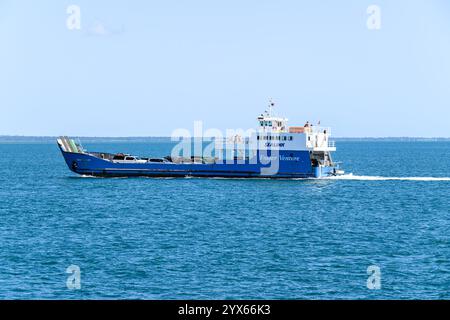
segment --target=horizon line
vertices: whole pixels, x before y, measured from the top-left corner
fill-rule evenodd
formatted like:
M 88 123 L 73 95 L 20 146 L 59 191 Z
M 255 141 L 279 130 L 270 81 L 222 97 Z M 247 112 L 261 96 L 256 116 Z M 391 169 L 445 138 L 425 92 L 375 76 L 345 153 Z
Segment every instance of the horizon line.
M 8 135 L 0 134 L 0 139 L 3 138 L 58 138 L 62 136 L 67 136 L 75 138 L 93 138 L 97 139 L 112 138 L 119 139 L 142 138 L 171 138 L 171 136 L 163 135 L 134 136 L 91 136 L 69 135 Z M 332 139 L 406 139 L 404 138 L 411 139 L 450 139 L 450 136 L 447 137 L 441 136 L 426 137 L 420 136 L 340 136 L 336 136 Z M 210 138 L 214 136 L 193 136 L 189 138 L 201 138 L 205 137 Z M 180 135 L 176 137 L 181 137 Z

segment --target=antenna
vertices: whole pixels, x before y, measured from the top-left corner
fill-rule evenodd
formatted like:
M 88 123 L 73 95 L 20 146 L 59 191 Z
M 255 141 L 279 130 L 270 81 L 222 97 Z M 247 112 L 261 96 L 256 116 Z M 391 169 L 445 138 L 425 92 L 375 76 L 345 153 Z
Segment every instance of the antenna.
M 269 99 L 268 111 L 269 109 L 268 115 L 271 116 L 272 116 L 273 106 L 274 108 L 275 104 L 272 98 Z

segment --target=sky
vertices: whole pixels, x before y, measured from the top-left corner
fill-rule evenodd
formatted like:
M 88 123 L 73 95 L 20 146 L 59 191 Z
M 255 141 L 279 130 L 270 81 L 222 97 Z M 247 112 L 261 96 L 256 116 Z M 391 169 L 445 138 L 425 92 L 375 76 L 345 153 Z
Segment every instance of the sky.
M 0 0 L 0 135 L 143 136 L 168 136 L 177 128 L 193 129 L 193 121 L 201 120 L 205 129 L 250 128 L 256 126 L 256 117 L 265 110 L 269 97 L 275 100 L 277 114 L 288 118 L 290 125 L 302 125 L 307 121 L 332 127 L 333 135 L 341 137 L 450 137 L 450 2 L 446 0 L 322 0 L 318 1 L 278 0 L 214 0 L 166 1 L 46 0 Z M 68 28 L 67 20 L 71 18 L 66 10 L 71 4 L 80 7 L 80 29 Z M 376 5 L 380 14 L 375 17 L 373 11 L 367 11 L 370 5 Z

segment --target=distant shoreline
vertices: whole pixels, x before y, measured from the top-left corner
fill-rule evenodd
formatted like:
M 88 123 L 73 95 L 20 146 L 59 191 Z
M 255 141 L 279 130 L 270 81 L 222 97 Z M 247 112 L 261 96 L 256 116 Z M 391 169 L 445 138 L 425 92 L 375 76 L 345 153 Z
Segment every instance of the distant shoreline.
M 433 138 L 421 137 L 334 137 L 333 140 L 338 141 L 356 141 L 391 142 L 429 142 L 450 141 L 450 137 L 437 137 Z M 85 143 L 111 143 L 126 142 L 133 143 L 146 142 L 171 142 L 171 137 L 157 136 L 150 136 L 146 137 L 76 137 Z M 55 143 L 57 136 L 14 136 L 0 135 L 0 143 Z

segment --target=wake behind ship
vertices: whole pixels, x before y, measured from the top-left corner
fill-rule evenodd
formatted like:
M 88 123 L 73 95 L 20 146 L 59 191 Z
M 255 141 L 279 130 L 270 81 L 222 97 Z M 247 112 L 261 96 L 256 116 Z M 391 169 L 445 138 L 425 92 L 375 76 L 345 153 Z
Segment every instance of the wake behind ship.
M 316 178 L 343 174 L 338 165 L 333 162 L 331 155 L 336 149 L 334 141 L 329 141 L 330 129 L 312 125 L 308 123 L 300 127 L 287 127 L 288 119 L 273 115 L 272 108 L 274 104 L 270 102 L 268 110 L 258 117 L 258 128 L 247 137 L 235 136 L 224 139 L 215 139 L 215 148 L 220 156 L 182 156 L 174 155 L 158 158 L 140 157 L 123 153 L 88 152 L 80 144 L 67 137 L 61 137 L 56 141 L 70 170 L 81 175 L 108 177 L 128 177 L 137 176 L 160 177 L 214 177 L 247 178 Z M 224 153 L 232 156 L 223 156 Z

